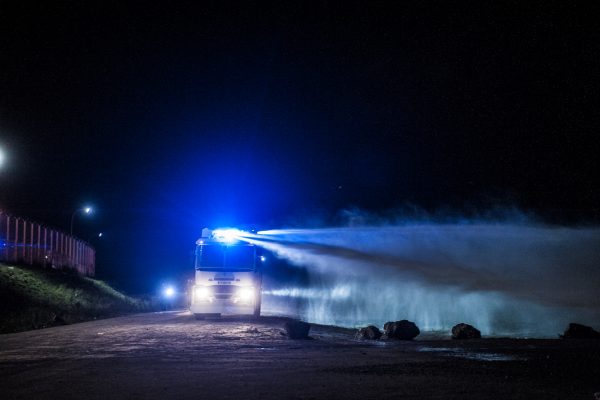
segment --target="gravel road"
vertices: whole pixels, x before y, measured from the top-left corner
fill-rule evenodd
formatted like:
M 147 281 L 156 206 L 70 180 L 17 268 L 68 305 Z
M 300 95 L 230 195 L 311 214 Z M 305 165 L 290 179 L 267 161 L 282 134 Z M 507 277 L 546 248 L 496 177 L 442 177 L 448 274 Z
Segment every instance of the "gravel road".
M 284 318 L 263 317 L 259 320 L 232 317 L 215 320 L 197 321 L 186 310 L 128 316 L 0 336 L 0 399 L 203 399 L 207 398 L 240 399 L 376 399 L 394 398 L 473 399 L 594 399 L 594 394 L 600 391 L 600 341 L 487 339 L 464 342 L 436 339 L 427 334 L 412 342 L 361 342 L 353 339 L 354 331 L 335 327 L 311 326 L 311 340 L 290 340 L 283 333 Z

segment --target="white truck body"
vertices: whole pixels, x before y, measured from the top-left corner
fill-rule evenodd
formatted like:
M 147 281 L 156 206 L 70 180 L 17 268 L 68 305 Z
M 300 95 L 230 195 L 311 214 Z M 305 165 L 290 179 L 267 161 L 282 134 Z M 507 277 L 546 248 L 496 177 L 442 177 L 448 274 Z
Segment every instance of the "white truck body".
M 191 292 L 191 298 L 190 311 L 198 318 L 212 316 L 249 314 L 257 317 L 260 315 L 262 278 L 260 268 L 260 257 L 256 246 L 237 240 L 225 240 L 205 228 L 202 237 L 196 243 L 195 280 Z

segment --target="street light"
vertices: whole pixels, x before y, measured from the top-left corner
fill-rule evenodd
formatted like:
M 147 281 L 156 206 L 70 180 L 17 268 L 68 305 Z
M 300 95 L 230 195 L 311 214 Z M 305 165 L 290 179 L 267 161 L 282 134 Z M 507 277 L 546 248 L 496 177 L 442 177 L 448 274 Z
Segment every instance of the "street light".
M 73 228 L 75 216 L 79 213 L 89 214 L 93 211 L 91 207 L 87 206 L 87 207 L 80 208 L 75 210 L 72 215 L 71 220 L 70 231 L 70 235 L 73 236 Z
M 6 159 L 6 156 L 4 151 L 1 147 L 0 150 L 0 167 L 2 167 Z

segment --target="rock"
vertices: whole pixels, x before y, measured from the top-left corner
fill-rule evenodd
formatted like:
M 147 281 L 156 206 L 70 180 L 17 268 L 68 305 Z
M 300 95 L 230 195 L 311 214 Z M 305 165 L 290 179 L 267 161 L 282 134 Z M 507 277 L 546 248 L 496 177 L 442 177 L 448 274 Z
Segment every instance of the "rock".
M 570 323 L 568 327 L 565 331 L 563 335 L 560 335 L 561 338 L 568 339 L 600 339 L 600 332 L 596 331 L 591 327 L 575 323 Z
M 291 321 L 285 321 L 284 328 L 286 332 L 288 337 L 292 339 L 307 339 L 310 327 L 310 324 L 300 321 L 293 320 Z
M 386 322 L 384 326 L 384 337 L 381 337 L 387 339 L 409 340 L 413 339 L 420 334 L 420 330 L 413 322 L 406 320 L 402 320 L 400 321 L 391 322 Z
M 357 333 L 356 332 L 355 338 L 361 340 L 377 340 L 382 337 L 382 332 L 376 327 L 372 325 L 371 325 L 364 328 L 360 328 Z
M 452 333 L 452 339 L 458 340 L 475 339 L 481 339 L 481 333 L 479 330 L 468 324 L 463 323 L 459 323 L 453 327 L 451 331 Z

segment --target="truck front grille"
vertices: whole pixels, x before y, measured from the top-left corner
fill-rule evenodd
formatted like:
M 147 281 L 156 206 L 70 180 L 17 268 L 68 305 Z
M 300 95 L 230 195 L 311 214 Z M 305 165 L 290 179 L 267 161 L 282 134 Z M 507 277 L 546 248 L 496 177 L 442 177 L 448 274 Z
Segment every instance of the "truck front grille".
M 229 285 L 217 285 L 219 286 L 215 286 L 214 295 L 216 299 L 226 300 L 231 298 L 238 288 L 237 286 Z

